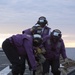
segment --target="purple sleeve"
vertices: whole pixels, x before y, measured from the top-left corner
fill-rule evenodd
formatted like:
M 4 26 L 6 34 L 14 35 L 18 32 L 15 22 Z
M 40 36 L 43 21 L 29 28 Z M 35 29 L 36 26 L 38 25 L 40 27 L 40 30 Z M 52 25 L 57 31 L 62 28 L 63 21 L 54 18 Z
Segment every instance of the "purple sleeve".
M 63 40 L 62 41 L 61 50 L 61 54 L 63 58 L 63 59 L 67 58 L 65 47 Z
M 22 30 L 22 34 L 26 33 L 27 34 L 31 34 L 30 28 L 28 29 L 27 29 L 23 31 Z
M 33 70 L 35 70 L 37 65 L 36 62 L 35 57 L 33 53 L 32 44 L 27 40 L 25 40 L 24 45 L 28 58 L 30 63 Z

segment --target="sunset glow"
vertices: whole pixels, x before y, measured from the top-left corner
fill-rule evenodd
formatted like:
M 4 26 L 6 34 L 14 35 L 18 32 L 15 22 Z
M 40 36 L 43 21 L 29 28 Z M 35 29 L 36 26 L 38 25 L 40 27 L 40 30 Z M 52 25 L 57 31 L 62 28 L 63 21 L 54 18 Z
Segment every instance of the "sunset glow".
M 75 49 L 75 42 L 70 42 L 72 43 L 68 42 L 70 43 L 65 42 L 65 47 L 74 47 Z
M 63 36 L 64 44 L 65 42 L 65 47 L 75 47 L 75 41 L 71 41 L 67 39 L 66 40 Z M 0 34 L 0 47 L 2 47 L 2 42 L 7 38 L 13 35 L 14 34 Z M 65 35 L 65 37 L 66 37 L 66 36 Z

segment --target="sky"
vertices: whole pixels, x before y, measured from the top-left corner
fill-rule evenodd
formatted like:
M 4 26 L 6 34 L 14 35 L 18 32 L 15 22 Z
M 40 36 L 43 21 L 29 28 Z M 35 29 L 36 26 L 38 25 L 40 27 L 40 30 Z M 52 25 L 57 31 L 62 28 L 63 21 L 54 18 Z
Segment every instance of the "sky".
M 65 47 L 75 47 L 75 0 L 0 0 L 0 47 L 2 46 L 2 42 L 7 38 L 13 35 L 20 34 L 22 33 L 22 31 L 33 26 L 33 24 L 34 26 L 40 16 L 45 16 L 48 22 L 48 27 L 52 28 L 51 29 L 51 30 L 56 29 L 60 29 L 62 33 L 62 37 L 64 41 L 65 45 Z

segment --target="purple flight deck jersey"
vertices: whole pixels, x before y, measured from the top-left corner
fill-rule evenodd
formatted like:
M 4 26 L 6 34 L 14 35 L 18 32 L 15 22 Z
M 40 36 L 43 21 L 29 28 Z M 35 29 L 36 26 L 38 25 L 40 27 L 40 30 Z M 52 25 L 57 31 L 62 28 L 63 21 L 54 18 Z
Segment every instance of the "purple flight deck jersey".
M 51 48 L 50 36 L 48 36 L 43 39 L 44 40 L 43 45 L 46 51 L 45 57 L 50 60 L 57 59 L 59 59 L 60 55 L 61 54 L 64 59 L 67 57 L 66 54 L 64 43 L 62 39 L 60 39 L 58 43 L 54 44 L 53 45 L 53 46 L 55 50 L 53 51 Z M 58 44 L 59 44 L 59 45 L 58 46 Z
M 13 36 L 9 38 L 10 42 L 16 47 L 20 55 L 26 55 L 27 54 L 29 61 L 32 67 L 32 69 L 36 69 L 36 65 L 37 67 L 35 57 L 33 53 L 33 49 L 32 40 L 32 36 L 24 34 L 16 34 L 18 35 L 13 35 Z

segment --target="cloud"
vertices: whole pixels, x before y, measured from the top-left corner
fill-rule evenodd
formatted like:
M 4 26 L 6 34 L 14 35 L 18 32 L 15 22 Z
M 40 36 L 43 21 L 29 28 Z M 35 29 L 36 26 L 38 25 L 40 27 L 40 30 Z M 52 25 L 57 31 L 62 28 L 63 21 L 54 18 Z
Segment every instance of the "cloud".
M 75 35 L 71 34 L 67 35 L 63 35 L 62 34 L 63 38 L 71 37 L 75 38 Z
M 11 0 L 11 1 L 7 0 L 7 3 L 8 5 L 4 5 L 5 8 L 7 8 L 7 10 L 9 10 L 9 11 L 14 11 L 15 13 L 18 13 L 19 12 L 19 13 L 25 13 L 25 14 L 29 14 L 29 15 L 38 14 L 41 15 L 41 14 L 46 14 L 47 17 L 49 14 L 52 14 L 50 16 L 53 18 L 55 16 L 55 17 L 58 17 L 58 18 L 60 17 L 63 16 L 64 13 L 66 13 L 65 15 L 67 15 L 66 11 L 67 12 L 66 10 L 69 9 L 71 10 L 72 8 L 71 9 L 70 8 L 67 8 L 68 6 L 73 6 L 74 5 L 73 2 L 69 0 L 67 1 L 67 0 L 66 1 L 64 0 L 63 1 L 59 1 L 59 0 L 50 0 L 50 1 L 48 0 L 47 2 L 46 0 L 42 0 L 41 2 L 40 0 L 36 0 L 36 1 L 35 0 L 27 0 L 26 2 L 25 0 Z M 70 13 L 71 11 L 68 10 L 69 12 L 68 13 Z M 44 2 L 42 3 L 42 2 Z M 32 13 L 30 14 L 30 13 Z M 62 15 L 60 16 L 60 15 Z M 6 1 L 5 1 L 6 2 Z M 65 2 L 64 1 L 65 1 Z M 72 4 L 72 5 L 71 5 Z M 66 7 L 67 6 L 67 7 Z M 66 8 L 65 8 L 66 7 Z M 13 13 L 14 14 L 14 13 Z M 62 13 L 63 13 L 63 14 Z M 52 15 L 52 16 L 51 16 Z M 53 16 L 54 15 L 54 16 Z M 53 17 L 52 16 L 53 16 Z
M 43 15 L 46 16 L 49 22 L 50 26 L 52 25 L 52 28 L 56 28 L 57 27 L 61 29 L 62 27 L 62 30 L 65 29 L 69 30 L 67 28 L 68 24 L 70 28 L 72 27 L 70 26 L 71 24 L 74 31 L 75 26 L 75 21 L 74 23 L 75 17 L 75 12 L 74 7 L 75 9 L 75 3 L 74 5 L 75 1 L 73 0 L 61 0 L 63 1 L 59 0 L 51 0 L 45 1 L 47 0 L 40 0 L 42 1 L 38 0 L 34 1 L 36 0 L 26 0 L 28 1 L 22 0 L 1 0 L 0 3 L 0 25 L 5 25 L 6 27 L 6 24 L 9 28 L 9 25 L 30 25 L 30 26 L 34 25 L 37 21 L 39 16 Z

